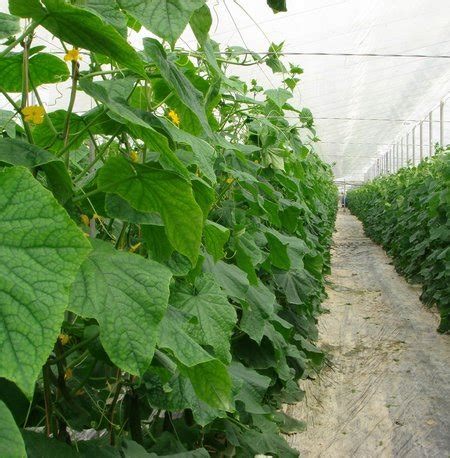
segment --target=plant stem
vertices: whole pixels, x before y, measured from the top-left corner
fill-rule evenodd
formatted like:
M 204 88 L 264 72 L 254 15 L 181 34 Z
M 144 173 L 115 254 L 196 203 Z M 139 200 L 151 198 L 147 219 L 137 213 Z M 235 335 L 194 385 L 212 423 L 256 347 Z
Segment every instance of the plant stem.
M 49 364 L 56 364 L 61 361 L 65 359 L 71 354 L 89 343 L 94 340 L 99 336 L 99 332 L 98 332 L 93 335 L 87 339 L 80 342 L 72 347 L 64 353 L 60 355 L 55 358 L 48 361 Z
M 102 191 L 102 190 L 98 188 L 79 196 L 77 196 L 72 199 L 73 202 L 77 202 L 93 195 L 97 194 Z
M 67 146 L 70 130 L 70 120 L 74 106 L 75 101 L 76 97 L 77 88 L 78 72 L 78 63 L 74 60 L 72 63 L 72 84 L 70 98 L 67 112 L 64 126 L 63 131 L 64 146 Z M 70 162 L 70 151 L 68 148 L 65 153 L 65 164 L 68 169 Z
M 56 135 L 54 136 L 58 135 L 58 133 L 52 121 L 47 112 L 48 111 L 44 111 L 44 117 L 50 129 Z M 36 86 L 33 90 L 33 92 L 35 95 L 37 101 L 40 106 L 43 106 L 43 104 L 37 89 Z
M 22 96 L 20 108 L 20 112 L 24 126 L 25 131 L 29 142 L 34 143 L 30 127 L 28 123 L 22 113 L 22 109 L 26 107 L 28 102 L 29 76 L 29 59 L 28 52 L 31 39 L 27 39 L 29 40 L 23 41 L 23 45 L 24 51 L 23 50 L 22 77 Z
M 0 87 L 0 91 L 2 94 L 14 108 L 17 112 L 19 115 L 21 110 L 21 109 L 19 105 L 15 102 L 4 88 Z
M 143 441 L 141 425 L 139 398 L 138 394 L 131 388 L 130 392 L 126 393 L 124 401 L 125 401 L 126 412 L 128 423 L 128 428 L 131 434 L 131 438 L 136 442 L 142 445 Z
M 156 348 L 155 351 L 154 355 L 163 366 L 171 372 L 174 373 L 176 372 L 177 368 L 176 364 L 165 354 Z
M 55 428 L 53 424 L 53 417 L 51 396 L 50 379 L 50 368 L 46 363 L 43 367 L 44 394 L 45 412 L 46 433 L 47 437 L 50 437 L 52 433 L 55 433 Z
M 105 75 L 120 73 L 122 73 L 128 71 L 127 67 L 122 69 L 109 70 L 101 71 L 95 71 L 90 73 L 84 74 L 83 72 L 82 76 L 85 77 L 91 77 Z
M 111 445 L 115 445 L 114 423 L 114 419 L 115 407 L 117 403 L 123 384 L 123 381 L 119 381 L 120 377 L 120 369 L 118 369 L 117 372 L 117 384 L 114 396 L 110 407 L 107 416 L 110 425 L 110 443 Z
M 93 359 L 93 360 L 87 370 L 85 376 L 76 387 L 72 389 L 70 393 L 72 397 L 73 396 L 76 396 L 79 390 L 83 388 L 84 386 L 89 380 L 94 370 L 97 363 L 97 359 Z
M 76 185 L 84 175 L 101 159 L 102 159 L 107 150 L 110 145 L 114 140 L 116 136 L 120 134 L 120 133 L 124 127 L 125 126 L 120 126 L 119 128 L 102 147 L 101 151 L 92 162 L 87 165 L 80 173 L 77 178 L 75 182 Z
M 89 132 L 89 130 L 92 126 L 100 117 L 103 113 L 104 112 L 101 112 L 85 126 L 82 130 L 77 133 L 77 135 L 72 138 L 56 155 L 58 157 L 62 156 L 83 134 L 87 131 Z
M 44 21 L 46 17 L 45 17 L 38 21 L 33 21 L 25 30 L 20 36 L 9 45 L 1 52 L 0 53 L 0 58 L 4 56 L 9 53 L 12 49 L 20 43 L 31 34 L 33 33 L 33 32 L 36 28 L 38 26 Z

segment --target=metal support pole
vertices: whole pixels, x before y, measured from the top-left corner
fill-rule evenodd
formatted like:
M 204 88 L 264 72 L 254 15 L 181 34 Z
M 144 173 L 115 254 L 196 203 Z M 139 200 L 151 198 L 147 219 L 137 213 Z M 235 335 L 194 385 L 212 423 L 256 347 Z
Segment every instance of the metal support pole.
M 429 156 L 431 157 L 433 154 L 433 116 L 432 111 L 430 111 L 429 116 Z
M 399 158 L 399 144 L 397 141 L 396 146 L 396 171 L 398 171 L 400 167 Z
M 407 134 L 406 137 L 406 159 L 407 167 L 409 167 L 409 134 Z
M 440 146 L 443 147 L 444 145 L 444 103 L 443 99 L 440 103 Z
M 393 169 L 393 152 L 392 145 L 389 153 L 390 155 L 390 173 L 392 174 L 394 170 Z
M 419 125 L 419 140 L 420 144 L 419 149 L 419 161 L 420 163 L 423 159 L 423 122 L 421 121 Z
M 393 166 L 392 170 L 394 174 L 396 171 L 396 148 L 395 144 L 393 144 L 392 149 L 392 153 L 393 157 L 392 158 L 393 162 Z
M 402 168 L 404 164 L 404 142 L 402 137 L 401 142 L 401 155 L 400 168 Z
M 412 164 L 414 167 L 415 163 L 415 131 L 416 127 L 414 127 L 412 131 Z

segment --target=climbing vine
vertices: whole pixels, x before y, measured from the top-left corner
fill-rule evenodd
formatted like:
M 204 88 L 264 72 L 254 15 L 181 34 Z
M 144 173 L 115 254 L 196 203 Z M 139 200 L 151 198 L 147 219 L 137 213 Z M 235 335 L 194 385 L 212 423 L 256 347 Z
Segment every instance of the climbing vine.
M 299 431 L 305 426 L 280 410 L 283 403 L 296 403 L 304 397 L 296 382 L 320 369 L 325 355 L 315 347 L 316 321 L 324 295 L 324 274 L 329 270 L 329 248 L 336 209 L 336 193 L 330 168 L 316 156 L 313 146 L 317 140 L 311 111 L 290 105 L 302 69 L 282 62 L 281 46 L 273 44 L 263 57 L 237 47 L 222 48 L 208 37 L 212 16 L 204 0 L 113 1 L 9 0 L 10 14 L 0 15 L 0 90 L 10 108 L 0 111 L 0 283 L 0 456 L 252 456 L 262 452 L 282 457 L 297 456 L 280 434 Z M 265 90 L 254 80 L 249 84 L 230 74 L 234 66 L 265 65 L 284 79 L 282 87 Z M 64 108 L 53 110 L 42 101 L 43 84 L 65 93 Z M 179 36 L 189 25 L 199 43 L 196 52 L 176 47 Z M 55 53 L 38 39 L 43 28 L 52 34 L 61 51 Z M 150 31 L 138 51 L 130 45 L 128 36 L 141 29 Z M 267 1 L 276 12 L 285 10 L 285 1 Z M 287 121 L 286 112 L 297 117 L 295 124 Z M 85 111 L 76 108 L 85 104 L 93 107 Z

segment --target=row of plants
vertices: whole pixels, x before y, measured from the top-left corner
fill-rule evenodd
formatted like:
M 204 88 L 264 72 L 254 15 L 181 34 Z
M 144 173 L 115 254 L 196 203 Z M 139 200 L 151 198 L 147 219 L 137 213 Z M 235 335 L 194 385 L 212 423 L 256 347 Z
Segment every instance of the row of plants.
M 329 270 L 329 250 L 336 209 L 336 192 L 330 168 L 314 154 L 315 124 L 309 109 L 298 110 L 288 102 L 303 70 L 280 61 L 281 45 L 273 45 L 263 57 L 234 46 L 223 50 L 208 35 L 212 15 L 204 0 L 113 1 L 9 0 L 10 14 L 0 15 L 0 90 L 11 109 L 0 111 L 0 350 L 0 456 L 111 456 L 251 457 L 262 452 L 285 458 L 299 456 L 279 434 L 300 431 L 305 425 L 282 412 L 282 404 L 299 402 L 304 395 L 296 382 L 320 369 L 325 355 L 313 344 L 317 336 L 316 323 L 324 295 L 324 274 Z M 282 87 L 265 90 L 254 80 L 249 85 L 229 73 L 232 67 L 263 64 L 284 78 Z M 64 83 L 70 94 L 65 108 L 52 111 L 42 103 L 42 84 L 60 91 Z M 197 51 L 176 48 L 177 39 L 189 24 L 199 42 Z M 160 38 L 144 38 L 142 51 L 130 46 L 129 35 L 144 28 Z M 43 27 L 53 34 L 60 52 L 50 53 L 38 38 Z M 92 109 L 82 114 L 73 111 L 79 99 L 92 101 Z M 285 10 L 284 1 L 267 1 L 275 11 Z M 285 112 L 299 116 L 295 125 L 286 121 Z M 27 19 L 21 28 L 19 18 Z
M 421 300 L 431 306 L 435 305 L 440 309 L 441 319 L 438 331 L 447 333 L 450 329 L 450 148 L 437 147 L 435 156 L 426 159 L 414 167 L 406 167 L 391 175 L 380 177 L 348 193 L 348 207 L 363 223 L 366 233 L 377 243 L 383 246 L 393 259 L 396 269 L 410 281 L 423 285 Z

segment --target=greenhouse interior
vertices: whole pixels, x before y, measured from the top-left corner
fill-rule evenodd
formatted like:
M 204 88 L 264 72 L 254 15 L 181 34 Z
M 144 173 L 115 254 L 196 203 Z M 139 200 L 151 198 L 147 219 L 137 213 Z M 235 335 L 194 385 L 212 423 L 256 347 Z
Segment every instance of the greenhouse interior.
M 0 458 L 290 457 L 450 457 L 450 2 L 441 0 L 0 0 Z

